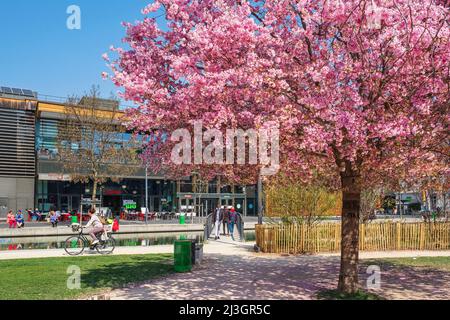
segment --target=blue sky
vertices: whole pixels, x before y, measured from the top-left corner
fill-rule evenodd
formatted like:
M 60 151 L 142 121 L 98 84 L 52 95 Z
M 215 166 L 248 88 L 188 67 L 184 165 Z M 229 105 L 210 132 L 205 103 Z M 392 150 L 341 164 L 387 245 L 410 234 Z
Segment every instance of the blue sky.
M 101 73 L 109 70 L 101 55 L 109 50 L 110 45 L 120 46 L 126 31 L 121 24 L 122 21 L 133 22 L 143 18 L 140 11 L 152 0 L 2 0 L 0 8 L 0 29 L 2 33 L 0 40 L 0 86 L 18 87 L 33 90 L 43 94 L 66 97 L 73 94 L 81 95 L 90 89 L 93 84 L 99 85 L 103 96 L 108 97 L 111 92 L 116 93 L 118 89 L 110 81 L 101 79 Z M 66 12 L 69 5 L 78 5 L 81 10 L 81 30 L 69 30 L 66 26 L 66 22 L 69 16 Z M 158 16 L 159 12 L 152 15 Z

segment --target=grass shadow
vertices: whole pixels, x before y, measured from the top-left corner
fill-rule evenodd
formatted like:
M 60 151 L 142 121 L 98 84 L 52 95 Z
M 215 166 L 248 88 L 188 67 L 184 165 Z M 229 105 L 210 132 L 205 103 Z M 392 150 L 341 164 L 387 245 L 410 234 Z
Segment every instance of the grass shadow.
M 323 290 L 325 291 L 320 291 L 317 295 L 317 299 L 322 300 L 383 300 L 385 299 L 375 294 L 366 292 L 361 290 L 353 294 L 350 294 L 342 293 L 336 290 Z
M 154 279 L 154 278 L 166 276 L 174 272 L 173 265 L 172 255 L 165 255 L 163 259 L 160 257 L 154 257 L 150 256 L 146 257 L 142 256 L 133 256 L 128 258 L 127 261 L 115 263 L 110 263 L 91 268 L 82 273 L 81 282 L 82 288 L 96 289 L 103 288 L 107 288 L 116 289 Z

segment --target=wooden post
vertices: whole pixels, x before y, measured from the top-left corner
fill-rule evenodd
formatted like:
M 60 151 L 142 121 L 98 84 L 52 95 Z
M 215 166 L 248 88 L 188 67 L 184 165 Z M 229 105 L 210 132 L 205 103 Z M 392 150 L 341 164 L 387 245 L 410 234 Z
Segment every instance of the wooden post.
M 424 227 L 424 223 L 421 223 L 420 226 L 420 237 L 419 250 L 423 250 L 424 248 L 424 241 L 425 237 L 424 234 L 425 230 Z
M 303 223 L 300 225 L 301 229 L 301 251 L 303 252 L 307 251 L 305 249 L 305 223 Z
M 269 232 L 268 228 L 261 228 L 263 232 L 262 234 L 264 235 L 263 238 L 261 250 L 264 252 L 270 252 L 268 248 L 268 244 L 269 236 Z
M 360 250 L 365 250 L 365 225 L 363 222 L 361 225 L 360 245 Z
M 339 233 L 339 224 L 337 223 L 335 223 L 335 251 L 339 251 L 340 250 L 340 246 L 338 244 L 340 231 Z
M 401 223 L 399 222 L 397 222 L 396 227 L 396 231 L 397 239 L 396 248 L 397 250 L 401 250 Z

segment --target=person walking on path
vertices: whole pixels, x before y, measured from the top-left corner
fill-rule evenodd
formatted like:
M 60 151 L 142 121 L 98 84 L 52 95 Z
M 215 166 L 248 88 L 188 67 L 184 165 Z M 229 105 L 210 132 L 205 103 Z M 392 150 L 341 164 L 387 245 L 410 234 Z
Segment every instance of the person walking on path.
M 7 222 L 9 226 L 10 230 L 12 228 L 16 228 L 17 226 L 17 225 L 16 221 L 15 216 L 12 211 L 13 210 L 10 210 L 7 215 Z
M 229 213 L 229 222 L 228 226 L 229 228 L 229 232 L 231 235 L 232 240 L 235 241 L 234 234 L 234 227 L 237 222 L 237 214 L 234 207 L 232 207 Z
M 221 239 L 220 238 L 220 224 L 222 223 L 224 214 L 224 211 L 223 206 L 221 209 L 220 205 L 218 205 L 213 216 L 214 227 L 215 235 L 215 240 Z
M 223 211 L 223 233 L 224 237 L 225 235 L 229 236 L 229 226 L 228 228 L 229 220 L 229 212 L 228 208 L 224 208 Z
M 22 211 L 23 210 L 19 210 L 15 218 L 17 225 L 18 228 L 24 228 L 25 224 L 24 217 Z

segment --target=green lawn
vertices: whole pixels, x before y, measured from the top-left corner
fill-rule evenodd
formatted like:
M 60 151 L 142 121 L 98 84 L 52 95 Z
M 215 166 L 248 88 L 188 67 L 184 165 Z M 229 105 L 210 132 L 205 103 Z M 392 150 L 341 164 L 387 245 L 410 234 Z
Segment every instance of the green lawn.
M 434 269 L 438 269 L 448 271 L 450 271 L 450 257 L 419 257 L 415 258 L 389 258 L 373 260 L 362 260 L 366 264 L 386 264 L 396 266 L 403 266 L 422 267 Z
M 357 293 L 353 294 L 345 294 L 341 293 L 336 290 L 324 290 L 326 291 L 322 291 L 317 294 L 317 298 L 320 300 L 382 300 L 384 299 L 375 294 L 366 292 L 364 291 L 358 291 Z
M 140 282 L 173 273 L 173 259 L 171 254 L 150 254 L 148 255 L 125 255 L 103 256 L 58 258 L 49 258 L 0 261 L 0 300 L 18 299 L 23 300 L 35 300 L 70 299 L 98 292 L 110 288 L 118 288 L 126 284 Z M 73 265 L 78 266 L 81 270 L 81 290 L 68 290 L 67 281 L 70 274 L 66 274 L 68 267 Z

